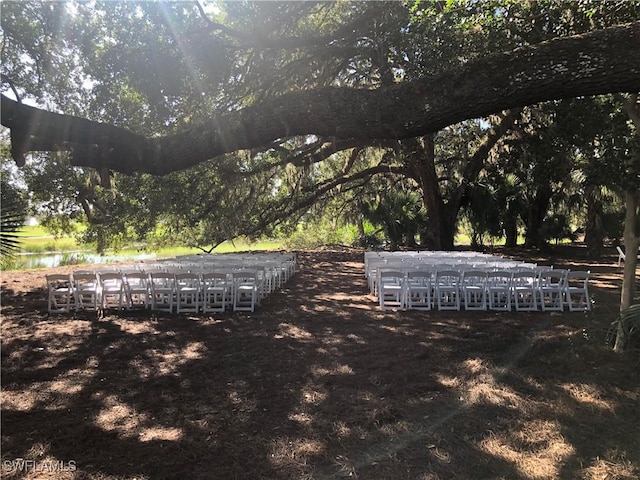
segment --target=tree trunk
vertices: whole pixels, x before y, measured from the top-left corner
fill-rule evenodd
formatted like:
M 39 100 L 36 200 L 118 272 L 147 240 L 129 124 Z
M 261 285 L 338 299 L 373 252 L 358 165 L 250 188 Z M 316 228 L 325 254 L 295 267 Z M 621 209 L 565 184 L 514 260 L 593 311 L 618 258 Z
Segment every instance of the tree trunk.
M 356 219 L 356 223 L 359 237 L 360 239 L 364 238 L 365 234 L 364 218 L 362 216 L 358 216 Z
M 628 311 L 632 304 L 635 285 L 638 252 L 640 245 L 640 193 L 635 187 L 633 191 L 626 189 L 625 194 L 625 225 L 624 230 L 625 258 L 623 274 L 623 281 L 621 295 L 620 312 L 621 316 Z M 640 107 L 637 94 L 633 94 L 625 102 L 625 108 L 636 130 L 636 135 L 640 137 Z M 614 352 L 622 352 L 625 348 L 628 340 L 628 336 L 623 321 L 618 322 Z M 640 163 L 640 152 L 636 150 L 634 161 Z
M 621 297 L 620 310 L 622 316 L 632 305 L 634 293 L 637 262 L 637 257 L 640 245 L 640 237 L 637 233 L 639 227 L 638 223 L 640 216 L 640 193 L 627 191 L 625 194 L 625 205 L 626 209 L 624 234 L 625 252 L 625 256 Z M 628 338 L 628 333 L 623 322 L 619 321 L 617 327 L 616 338 L 614 347 L 614 351 L 619 353 L 624 351 Z
M 435 165 L 435 143 L 433 133 L 422 137 L 422 143 L 417 138 L 403 142 L 407 163 L 408 175 L 416 181 L 422 192 L 423 201 L 427 211 L 428 222 L 426 236 L 426 247 L 433 250 L 453 250 L 455 231 L 455 219 L 446 218 L 452 214 L 441 195 Z M 457 217 L 457 210 L 453 216 Z
M 602 219 L 603 211 L 602 202 L 596 196 L 596 187 L 588 187 L 585 193 L 587 201 L 587 212 L 585 228 L 585 241 L 590 258 L 598 258 L 601 256 L 604 239 L 604 231 Z
M 505 242 L 505 246 L 508 248 L 515 248 L 517 245 L 517 239 L 518 235 L 517 226 L 517 214 L 508 215 L 504 222 Z
M 455 237 L 457 230 L 456 226 L 459 212 L 459 207 L 448 203 L 443 205 L 441 216 L 440 235 L 440 242 L 441 250 L 448 251 L 454 251 Z
M 417 228 L 414 227 L 416 226 L 411 226 L 406 228 L 406 239 L 405 243 L 407 247 L 412 248 L 412 249 L 417 247 L 416 238 Z
M 96 240 L 97 243 L 96 248 L 97 253 L 101 255 L 105 253 L 107 246 L 106 231 L 105 233 L 104 228 L 100 227 L 97 231 Z
M 543 249 L 547 246 L 543 227 L 543 223 L 547 213 L 550 197 L 550 192 L 547 186 L 541 185 L 534 199 L 533 204 L 529 206 L 525 238 L 525 248 L 534 248 Z
M 503 113 L 499 123 L 487 131 L 485 137 L 463 169 L 461 182 L 445 202 L 441 193 L 435 165 L 435 146 L 433 134 L 423 136 L 423 146 L 416 140 L 405 142 L 408 147 L 405 151 L 408 157 L 408 175 L 416 181 L 423 193 L 423 200 L 429 220 L 427 245 L 430 249 L 449 251 L 454 249 L 457 221 L 460 210 L 468 198 L 469 185 L 481 172 L 492 149 L 511 127 L 520 114 L 522 109 L 514 109 Z

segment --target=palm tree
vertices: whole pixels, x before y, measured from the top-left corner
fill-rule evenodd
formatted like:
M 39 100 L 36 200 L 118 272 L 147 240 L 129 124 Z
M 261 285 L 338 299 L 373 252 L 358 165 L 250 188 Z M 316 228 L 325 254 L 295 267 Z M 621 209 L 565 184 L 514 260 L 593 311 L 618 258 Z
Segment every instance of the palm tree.
M 394 250 L 403 244 L 410 246 L 415 246 L 415 236 L 424 220 L 424 213 L 419 195 L 413 190 L 390 189 L 377 195 L 375 199 L 368 201 L 363 201 L 361 205 L 363 216 L 375 225 L 380 225 L 390 243 L 390 249 Z
M 19 248 L 19 239 L 17 233 L 24 225 L 26 213 L 24 204 L 12 188 L 6 188 L 4 184 L 0 194 L 0 257 L 3 262 L 15 255 Z

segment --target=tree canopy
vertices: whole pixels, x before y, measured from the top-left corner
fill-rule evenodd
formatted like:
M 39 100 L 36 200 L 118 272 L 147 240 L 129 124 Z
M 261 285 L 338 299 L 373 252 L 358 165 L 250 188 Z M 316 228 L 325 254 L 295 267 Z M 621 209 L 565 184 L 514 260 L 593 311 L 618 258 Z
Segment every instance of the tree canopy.
M 618 92 L 634 92 L 640 90 L 640 50 L 636 48 L 640 37 L 640 21 L 591 32 L 552 40 L 474 59 L 435 75 L 378 88 L 324 87 L 297 90 L 259 101 L 235 111 L 222 111 L 190 128 L 166 135 L 161 129 L 152 137 L 146 137 L 125 128 L 68 115 L 44 111 L 2 96 L 2 124 L 11 129 L 12 153 L 18 165 L 24 164 L 24 153 L 36 150 L 72 150 L 73 165 L 114 170 L 125 173 L 142 172 L 160 175 L 190 167 L 229 152 L 261 147 L 281 139 L 302 135 L 313 135 L 341 140 L 357 139 L 364 141 L 412 138 L 430 133 L 460 121 L 485 116 L 505 109 L 524 106 L 548 100 Z
M 433 248 L 451 248 L 460 212 L 466 211 L 479 227 L 514 232 L 516 207 L 538 213 L 527 220 L 527 230 L 538 231 L 575 161 L 572 148 L 581 134 L 582 147 L 595 141 L 592 129 L 576 127 L 577 137 L 549 140 L 569 123 L 576 125 L 583 121 L 558 100 L 640 90 L 640 2 L 577 2 L 565 1 L 513 2 L 508 0 L 416 2 L 223 2 L 215 5 L 197 2 L 4 2 L 2 10 L 2 125 L 10 130 L 11 153 L 44 213 L 87 216 L 91 224 L 87 235 L 112 237 L 123 234 L 141 238 L 160 224 L 165 232 L 179 232 L 194 245 L 213 244 L 239 235 L 263 232 L 318 205 L 319 209 L 340 197 L 357 206 L 373 202 L 380 189 L 414 189 L 424 202 L 420 229 L 428 230 Z M 490 219 L 477 208 L 489 194 L 510 204 L 511 214 Z M 623 152 L 624 120 L 607 150 Z M 524 196 L 512 192 L 532 179 L 536 186 Z M 613 105 L 599 118 L 612 118 L 622 107 Z M 496 183 L 507 175 L 513 186 Z M 545 181 L 554 188 L 536 188 Z

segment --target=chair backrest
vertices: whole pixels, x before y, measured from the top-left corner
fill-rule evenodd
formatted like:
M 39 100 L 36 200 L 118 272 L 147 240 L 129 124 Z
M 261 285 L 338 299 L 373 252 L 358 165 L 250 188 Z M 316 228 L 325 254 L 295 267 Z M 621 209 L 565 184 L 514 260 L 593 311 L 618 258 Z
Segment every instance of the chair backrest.
M 543 270 L 539 272 L 539 282 L 541 286 L 548 285 L 562 285 L 565 283 L 567 275 L 570 270 L 562 269 L 549 269 L 547 270 Z
M 228 274 L 224 272 L 217 272 L 206 272 L 202 274 L 202 282 L 206 285 L 213 285 L 213 286 L 225 284 L 228 280 Z
M 460 271 L 456 270 L 436 270 L 436 283 L 439 285 L 455 285 L 459 284 L 461 276 Z
M 566 281 L 567 287 L 571 287 L 586 288 L 587 286 L 590 275 L 590 271 L 569 271 L 567 275 Z
M 408 270 L 407 275 L 408 280 L 414 280 L 424 282 L 431 281 L 433 275 L 433 271 L 425 268 L 417 267 L 416 266 L 416 270 Z
M 98 283 L 98 276 L 94 273 L 74 272 L 72 276 L 75 287 L 79 289 L 92 289 L 97 287 Z
M 378 277 L 379 283 L 400 283 L 404 278 L 404 274 L 402 271 L 394 269 L 389 269 L 387 270 L 383 269 L 378 271 Z
M 106 272 L 98 274 L 99 284 L 105 289 L 123 289 L 124 285 L 123 277 L 121 273 L 113 272 Z
M 72 284 L 72 279 L 70 275 L 66 274 L 46 274 L 46 280 L 47 284 L 50 289 L 63 288 L 71 288 Z
M 95 271 L 89 270 L 74 270 L 72 274 L 72 276 L 80 275 L 85 274 L 90 274 L 94 275 L 95 273 Z
M 151 288 L 166 288 L 175 286 L 175 274 L 167 272 L 152 272 L 149 277 L 150 279 L 150 284 Z
M 487 282 L 490 287 L 510 287 L 512 280 L 513 272 L 505 270 L 496 270 L 488 272 L 487 277 Z
M 123 276 L 126 283 L 146 283 L 148 278 L 148 274 L 144 272 L 140 271 L 129 271 L 131 272 L 124 273 Z
M 98 274 L 100 279 L 104 281 L 119 281 L 123 280 L 122 274 L 117 272 L 105 272 Z
M 407 281 L 407 287 L 410 289 L 417 289 L 429 288 L 433 285 L 434 277 L 435 272 L 430 270 L 417 268 L 416 270 L 409 270 L 406 277 Z
M 257 272 L 249 270 L 238 270 L 233 272 L 234 282 L 239 283 L 255 283 L 257 279 Z
M 532 269 L 527 269 L 523 270 L 517 270 L 513 272 L 512 277 L 512 282 L 514 286 L 536 286 L 538 279 L 538 272 Z
M 462 283 L 465 285 L 485 285 L 487 281 L 488 276 L 488 272 L 485 270 L 480 270 L 474 269 L 472 270 L 464 270 L 462 274 Z
M 200 278 L 199 274 L 192 272 L 184 272 L 180 273 L 175 273 L 175 281 L 178 286 L 193 288 L 198 287 L 200 283 Z

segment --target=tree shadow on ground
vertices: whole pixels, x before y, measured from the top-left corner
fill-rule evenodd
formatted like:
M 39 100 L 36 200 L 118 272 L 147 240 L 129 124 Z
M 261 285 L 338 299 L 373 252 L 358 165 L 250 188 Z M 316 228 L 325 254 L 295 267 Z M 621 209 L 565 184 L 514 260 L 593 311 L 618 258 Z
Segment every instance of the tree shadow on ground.
M 637 474 L 638 456 L 638 376 L 629 356 L 613 356 L 602 344 L 585 337 L 585 330 L 601 332 L 606 320 L 599 318 L 599 305 L 592 314 L 499 314 L 488 312 L 381 312 L 367 290 L 360 253 L 330 251 L 299 254 L 300 270 L 286 286 L 266 299 L 256 313 L 207 316 L 159 315 L 146 312 L 110 312 L 101 319 L 93 312 L 48 317 L 44 289 L 3 290 L 2 359 L 2 453 L 4 478 L 29 478 L 36 468 L 74 466 L 77 471 L 56 471 L 54 478 L 194 478 L 450 478 L 585 478 L 599 457 Z M 17 458 L 33 460 L 31 471 L 13 468 Z M 597 291 L 602 298 L 613 294 Z

